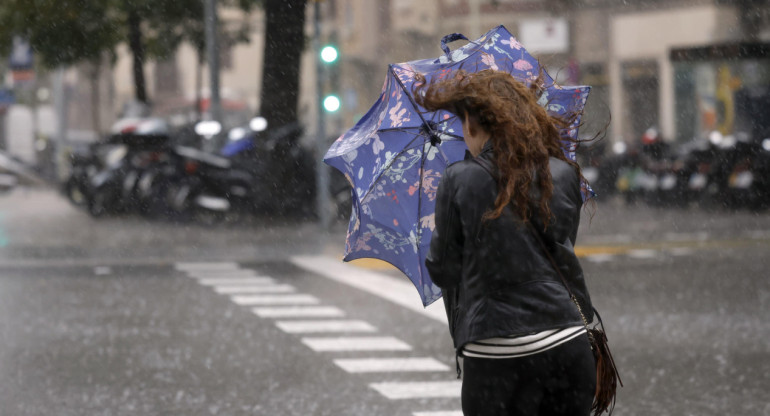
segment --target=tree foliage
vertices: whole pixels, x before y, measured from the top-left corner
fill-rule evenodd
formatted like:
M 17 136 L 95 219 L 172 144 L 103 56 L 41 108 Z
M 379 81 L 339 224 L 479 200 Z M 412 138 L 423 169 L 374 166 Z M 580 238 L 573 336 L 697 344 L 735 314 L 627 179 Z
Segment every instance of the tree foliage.
M 137 99 L 147 102 L 142 65 L 146 59 L 167 57 L 184 41 L 190 41 L 200 52 L 204 47 L 204 17 L 203 0 L 3 0 L 0 4 L 0 53 L 7 55 L 15 35 L 27 39 L 43 65 L 49 67 L 99 61 L 106 56 L 114 58 L 117 45 L 124 42 L 129 45 L 134 58 L 134 73 Z M 236 6 L 247 12 L 259 4 L 261 0 L 220 0 L 219 4 L 226 6 Z M 232 43 L 246 40 L 244 34 L 248 29 L 245 25 L 223 34 L 223 38 Z
M 121 40 L 121 35 L 116 22 L 117 15 L 108 1 L 95 1 L 85 0 L 67 1 L 45 0 L 4 0 L 0 6 L 0 53 L 7 55 L 15 35 L 27 39 L 45 67 L 54 67 L 60 65 L 70 65 L 85 61 L 100 59 L 106 53 L 113 55 L 115 47 Z

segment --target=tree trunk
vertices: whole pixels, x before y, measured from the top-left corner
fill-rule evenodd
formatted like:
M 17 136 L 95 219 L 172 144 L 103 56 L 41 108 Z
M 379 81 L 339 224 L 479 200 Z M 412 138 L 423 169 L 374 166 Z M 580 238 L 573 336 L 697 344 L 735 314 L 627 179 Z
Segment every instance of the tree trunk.
M 129 36 L 129 46 L 133 55 L 133 72 L 135 87 L 135 96 L 138 101 L 145 104 L 148 103 L 146 88 L 146 82 L 143 69 L 143 65 L 145 58 L 145 50 L 142 38 L 141 25 L 141 19 L 136 10 L 131 10 L 128 16 Z
M 269 127 L 277 128 L 296 121 L 299 90 L 299 82 L 300 60 L 305 43 L 304 31 L 306 6 L 307 0 L 265 0 L 264 5 L 266 17 L 266 34 L 264 52 L 263 81 L 261 91 L 261 115 L 267 119 Z
M 260 115 L 268 120 L 268 136 L 285 126 L 296 123 L 299 91 L 300 58 L 305 44 L 304 26 L 307 0 L 265 0 L 266 28 Z M 296 146 L 301 130 L 293 129 L 284 136 L 276 138 L 275 147 L 264 156 L 269 167 L 268 174 L 263 181 L 269 194 L 267 210 L 282 215 L 294 215 L 303 214 L 303 208 L 309 206 L 314 194 L 314 179 L 312 158 L 311 154 Z

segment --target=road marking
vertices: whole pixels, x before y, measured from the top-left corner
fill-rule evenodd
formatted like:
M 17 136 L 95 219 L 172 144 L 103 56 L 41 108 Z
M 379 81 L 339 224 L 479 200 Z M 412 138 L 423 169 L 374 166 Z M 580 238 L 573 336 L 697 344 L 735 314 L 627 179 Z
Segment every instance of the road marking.
M 392 337 L 338 337 L 334 338 L 303 338 L 302 342 L 313 350 L 318 352 L 343 351 L 411 351 L 411 346 L 396 338 Z
M 463 412 L 461 411 L 427 411 L 423 412 L 413 412 L 412 416 L 463 416 Z
M 359 320 L 312 320 L 308 321 L 280 321 L 276 322 L 276 326 L 285 332 L 290 333 L 309 333 L 332 332 L 375 332 L 377 329 L 367 322 Z
M 289 318 L 322 317 L 341 317 L 346 314 L 338 308 L 331 306 L 290 306 L 288 307 L 256 307 L 251 310 L 260 317 L 267 318 Z
M 598 263 L 602 263 L 609 262 L 615 259 L 615 255 L 609 254 L 597 254 L 585 257 L 586 260 L 591 262 Z
M 320 302 L 317 298 L 311 295 L 301 294 L 293 294 L 291 295 L 253 295 L 231 296 L 232 301 L 237 304 L 246 306 L 259 305 L 298 304 L 316 304 Z
M 230 285 L 214 286 L 213 288 L 217 293 L 224 294 L 235 294 L 258 293 L 286 293 L 295 292 L 296 290 L 293 286 L 286 284 L 277 284 L 275 285 L 263 284 L 257 285 Z
M 657 257 L 659 253 L 658 250 L 650 249 L 636 249 L 632 250 L 629 250 L 627 254 L 629 257 L 637 259 L 651 259 Z
M 742 233 L 745 235 L 753 239 L 769 239 L 770 237 L 770 230 L 752 230 Z
M 693 254 L 695 251 L 694 249 L 685 247 L 674 247 L 667 251 L 672 255 L 677 256 L 684 256 Z
M 362 269 L 325 256 L 295 256 L 290 259 L 295 265 L 311 272 L 370 293 L 445 324 L 447 320 L 442 298 L 427 307 L 423 306 L 418 294 L 413 285 L 406 277 L 399 279 L 386 275 Z
M 234 262 L 179 262 L 175 264 L 175 269 L 179 271 L 193 272 L 194 271 L 213 271 L 232 270 L 239 269 L 240 266 Z
M 630 243 L 634 241 L 634 237 L 629 234 L 613 234 L 609 235 L 595 235 L 581 236 L 581 240 L 593 244 L 623 244 Z
M 395 372 L 419 372 L 448 371 L 450 367 L 430 357 L 423 358 L 390 358 L 380 359 L 376 358 L 356 359 L 335 359 L 334 363 L 349 373 Z
M 110 267 L 106 266 L 100 266 L 94 268 L 94 274 L 98 276 L 107 275 L 108 275 L 112 274 L 112 270 Z
M 575 255 L 580 258 L 596 255 L 621 254 L 627 253 L 630 249 L 629 247 L 621 246 L 578 246 L 574 248 Z
M 446 381 L 442 382 L 396 382 L 374 383 L 369 386 L 374 389 L 386 397 L 392 400 L 420 398 L 418 399 L 429 398 L 460 397 L 462 381 Z
M 265 277 L 248 277 L 244 278 L 210 278 L 197 280 L 201 285 L 212 286 L 239 285 L 264 285 L 273 284 L 276 282 L 273 278 Z
M 709 239 L 709 233 L 704 231 L 699 232 L 689 233 L 665 233 L 663 237 L 664 241 L 682 242 L 693 241 L 705 241 Z
M 240 269 L 238 270 L 220 272 L 218 271 L 201 273 L 203 272 L 188 272 L 188 275 L 193 278 L 199 279 L 214 278 L 236 278 L 259 277 L 265 277 L 260 275 L 256 271 Z

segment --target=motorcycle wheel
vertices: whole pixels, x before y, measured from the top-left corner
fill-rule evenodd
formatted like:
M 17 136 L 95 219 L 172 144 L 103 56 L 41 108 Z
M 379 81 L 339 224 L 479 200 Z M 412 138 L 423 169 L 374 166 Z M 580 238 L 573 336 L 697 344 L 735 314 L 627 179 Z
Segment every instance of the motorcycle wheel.
M 104 215 L 106 211 L 105 202 L 105 198 L 104 194 L 100 193 L 96 193 L 93 197 L 88 204 L 88 211 L 91 216 L 95 218 L 98 218 Z
M 85 193 L 83 187 L 74 180 L 70 179 L 65 186 L 65 194 L 72 204 L 78 207 L 83 207 L 87 205 L 88 201 Z

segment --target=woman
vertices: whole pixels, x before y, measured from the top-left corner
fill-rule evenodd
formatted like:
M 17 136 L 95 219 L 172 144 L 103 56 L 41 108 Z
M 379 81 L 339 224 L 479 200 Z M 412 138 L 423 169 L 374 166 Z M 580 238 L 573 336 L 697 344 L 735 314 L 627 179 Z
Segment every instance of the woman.
M 465 415 L 589 415 L 595 390 L 596 370 L 582 314 L 589 323 L 593 317 L 591 303 L 580 266 L 573 250 L 582 206 L 581 175 L 578 165 L 565 157 L 557 128 L 567 122 L 550 117 L 537 102 L 537 81 L 530 89 L 505 72 L 487 70 L 470 75 L 458 70 L 455 76 L 420 86 L 417 102 L 432 112 L 443 108 L 462 119 L 464 138 L 470 151 L 466 159 L 448 167 L 438 187 L 434 231 L 426 263 L 432 280 L 443 290 L 453 344 L 463 359 L 462 407 Z M 580 311 L 550 259 L 556 263 L 580 306 Z

